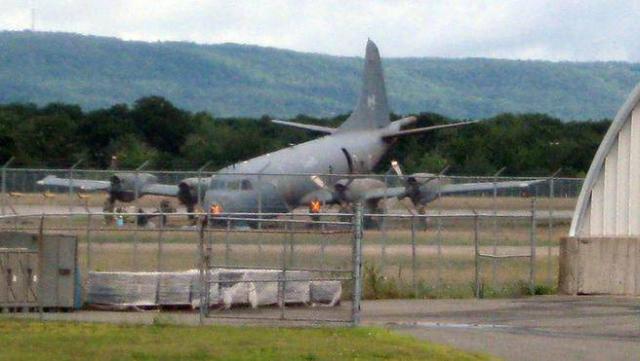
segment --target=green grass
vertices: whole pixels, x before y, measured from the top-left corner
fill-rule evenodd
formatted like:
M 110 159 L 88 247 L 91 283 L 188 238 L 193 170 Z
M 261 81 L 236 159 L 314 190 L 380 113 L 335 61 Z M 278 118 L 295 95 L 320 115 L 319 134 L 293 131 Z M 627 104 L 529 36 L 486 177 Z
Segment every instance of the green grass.
M 220 326 L 202 327 L 192 327 L 161 324 L 142 326 L 103 324 L 46 322 L 3 320 L 0 324 L 0 360 L 13 361 L 103 360 L 288 360 L 493 360 L 490 356 L 466 353 L 449 347 L 420 341 L 377 328 L 277 328 Z

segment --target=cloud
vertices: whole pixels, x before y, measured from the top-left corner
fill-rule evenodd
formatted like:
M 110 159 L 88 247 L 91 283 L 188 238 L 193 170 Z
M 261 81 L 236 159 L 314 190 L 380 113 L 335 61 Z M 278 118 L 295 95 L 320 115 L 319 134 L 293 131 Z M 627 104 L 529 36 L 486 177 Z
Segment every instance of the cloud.
M 635 39 L 640 27 L 634 16 L 640 12 L 640 3 L 636 1 L 524 1 L 492 0 L 477 2 L 463 1 L 355 0 L 347 1 L 273 0 L 269 1 L 167 0 L 32 0 L 36 9 L 36 26 L 39 30 L 76 32 L 86 34 L 113 36 L 131 40 L 176 40 L 203 43 L 235 42 L 346 56 L 361 56 L 366 39 L 370 37 L 378 43 L 384 56 L 489 57 L 521 59 L 575 60 L 583 61 L 598 60 L 640 61 L 640 50 Z M 0 17 L 0 29 L 23 30 L 30 25 L 29 0 L 4 0 Z

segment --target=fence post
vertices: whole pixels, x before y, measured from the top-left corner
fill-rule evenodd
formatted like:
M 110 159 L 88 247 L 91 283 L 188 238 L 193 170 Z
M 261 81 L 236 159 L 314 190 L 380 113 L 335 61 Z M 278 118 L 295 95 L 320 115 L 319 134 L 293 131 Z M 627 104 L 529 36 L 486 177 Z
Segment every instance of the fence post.
M 531 216 L 530 239 L 530 275 L 529 290 L 531 295 L 535 294 L 535 279 L 536 267 L 535 263 L 536 257 L 536 238 L 535 234 L 536 230 L 536 217 L 535 219 L 536 211 L 536 198 L 532 198 L 531 203 Z
M 415 216 L 416 215 L 412 214 L 411 221 L 411 235 L 412 257 L 412 283 L 414 298 L 418 298 L 417 280 L 416 277 L 417 268 L 416 245 L 416 235 Z
M 38 259 L 37 263 L 38 267 L 38 275 L 39 281 L 36 287 L 37 293 L 37 299 L 39 314 L 39 320 L 42 321 L 44 320 L 44 312 L 42 298 L 43 290 L 44 286 L 42 283 L 43 278 L 42 275 L 44 262 L 43 258 L 44 258 L 43 246 L 44 242 L 44 224 L 45 218 L 44 213 L 40 219 L 37 241 L 38 253 Z
M 162 258 L 163 252 L 163 235 L 165 223 L 165 214 L 163 210 L 161 210 L 160 215 L 160 222 L 158 233 L 158 240 L 157 238 L 158 245 L 157 262 L 156 266 L 157 272 L 162 272 L 163 270 L 163 256 Z
M 133 245 L 133 252 L 132 256 L 133 270 L 138 272 L 138 227 L 139 229 L 138 220 L 138 216 L 136 216 L 134 220 Z M 135 208 L 135 212 L 133 213 L 139 214 L 138 210 L 139 210 L 138 204 L 139 192 L 138 181 L 139 183 L 139 171 L 146 167 L 149 162 L 148 160 L 144 162 L 135 170 L 134 193 L 134 199 L 133 203 Z
M 547 259 L 547 284 L 550 285 L 552 284 L 551 273 L 552 275 L 552 245 L 554 221 L 554 207 L 553 203 L 555 196 L 555 179 L 562 169 L 560 168 L 550 176 L 549 180 L 548 219 L 548 236 Z
M 86 240 L 86 244 L 87 250 L 86 248 L 87 256 L 86 265 L 87 269 L 87 273 L 91 271 L 92 269 L 92 258 L 91 260 L 92 252 L 91 231 L 91 213 L 88 213 L 87 216 Z
M 436 273 L 437 281 L 436 283 L 438 287 L 442 286 L 442 269 L 443 265 L 442 258 L 442 207 L 439 201 L 437 206 L 436 235 L 437 261 L 436 262 L 437 266 Z M 440 200 L 441 196 L 441 188 L 442 187 L 438 186 L 438 198 L 436 199 Z M 442 184 L 442 176 L 438 174 L 438 184 Z M 423 221 L 425 225 L 425 232 L 426 230 L 427 218 L 424 218 Z
M 230 232 L 231 228 L 231 222 L 227 216 L 226 223 L 224 241 L 224 265 L 227 266 L 229 265 L 229 258 L 231 250 L 230 248 L 229 237 Z
M 282 240 L 282 258 L 280 280 L 279 287 L 280 285 L 280 293 L 279 291 L 280 298 L 279 302 L 280 312 L 280 320 L 285 320 L 286 295 L 286 282 L 287 260 L 287 239 L 283 237 Z M 286 222 L 285 225 L 287 232 L 291 232 L 291 222 Z
M 258 213 L 259 213 L 258 217 L 259 221 L 258 222 L 257 227 L 260 231 L 262 228 L 262 222 L 261 222 L 263 210 L 262 197 L 262 175 L 260 172 L 257 176 L 257 184 L 258 190 L 257 194 L 258 200 L 257 198 Z
M 497 179 L 506 168 L 507 167 L 503 167 L 493 175 L 493 237 L 494 239 L 492 252 L 495 257 L 497 255 L 498 241 L 498 230 L 497 205 Z M 497 276 L 497 258 L 493 258 L 492 263 L 492 283 L 495 284 Z
M 197 196 L 197 200 L 198 204 L 202 204 L 202 197 L 203 199 L 202 192 L 202 174 L 205 169 L 211 164 L 211 161 L 208 161 L 202 166 L 198 169 L 198 179 Z
M 208 283 L 208 279 L 205 278 L 205 268 L 207 267 L 207 263 L 205 259 L 204 244 L 204 230 L 206 226 L 208 216 L 204 216 L 200 222 L 199 239 L 198 253 L 199 253 L 199 290 L 200 301 L 199 318 L 199 324 L 202 325 L 204 324 L 204 320 L 208 312 L 208 302 L 207 298 L 206 287 L 205 283 Z
M 81 164 L 82 160 L 83 159 L 80 159 L 69 168 L 69 176 L 68 189 L 69 205 L 68 210 L 69 208 L 69 213 L 73 213 L 74 206 L 73 205 L 73 192 L 74 194 L 73 188 L 74 172 L 75 168 L 79 166 Z M 70 225 L 71 227 L 71 215 L 69 218 Z
M 2 215 L 6 215 L 6 178 L 7 174 L 6 171 L 8 167 L 13 161 L 16 157 L 11 157 L 3 166 L 1 170 L 2 174 L 2 178 L 1 189 L 2 192 L 1 197 L 1 207 Z
M 479 264 L 480 256 L 478 231 L 479 233 L 479 219 L 478 214 L 474 211 L 474 268 L 475 290 L 475 296 L 478 300 L 480 297 L 480 285 Z
M 355 204 L 355 212 L 352 219 L 353 225 L 352 259 L 353 267 L 353 284 L 352 307 L 352 326 L 358 326 L 360 322 L 361 316 L 362 280 L 362 248 L 363 226 L 363 206 L 361 202 Z

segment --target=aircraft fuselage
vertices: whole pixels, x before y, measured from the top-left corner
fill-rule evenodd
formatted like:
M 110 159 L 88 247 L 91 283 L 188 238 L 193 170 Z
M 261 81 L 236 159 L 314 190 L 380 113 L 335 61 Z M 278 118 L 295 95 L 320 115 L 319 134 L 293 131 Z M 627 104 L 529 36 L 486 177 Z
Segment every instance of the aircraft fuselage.
M 388 149 L 390 144 L 381 139 L 382 129 L 370 129 L 339 132 L 307 142 L 292 146 L 223 168 L 211 180 L 203 201 L 204 210 L 209 210 L 212 204 L 220 204 L 225 212 L 285 212 L 300 205 L 300 199 L 319 188 L 309 178 L 313 174 L 349 174 L 349 166 L 343 148 L 349 153 L 353 162 L 354 172 L 364 173 L 372 170 Z

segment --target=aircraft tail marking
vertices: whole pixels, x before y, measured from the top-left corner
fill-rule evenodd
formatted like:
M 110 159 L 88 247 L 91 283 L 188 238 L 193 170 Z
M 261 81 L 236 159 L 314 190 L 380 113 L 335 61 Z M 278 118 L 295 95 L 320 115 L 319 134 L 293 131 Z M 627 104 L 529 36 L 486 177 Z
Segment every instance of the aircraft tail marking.
M 365 62 L 363 74 L 363 80 L 361 92 L 356 107 L 350 117 L 337 129 L 341 131 L 346 130 L 380 129 L 388 126 L 390 122 L 389 113 L 389 109 L 379 51 L 376 45 L 369 39 L 366 48 Z

